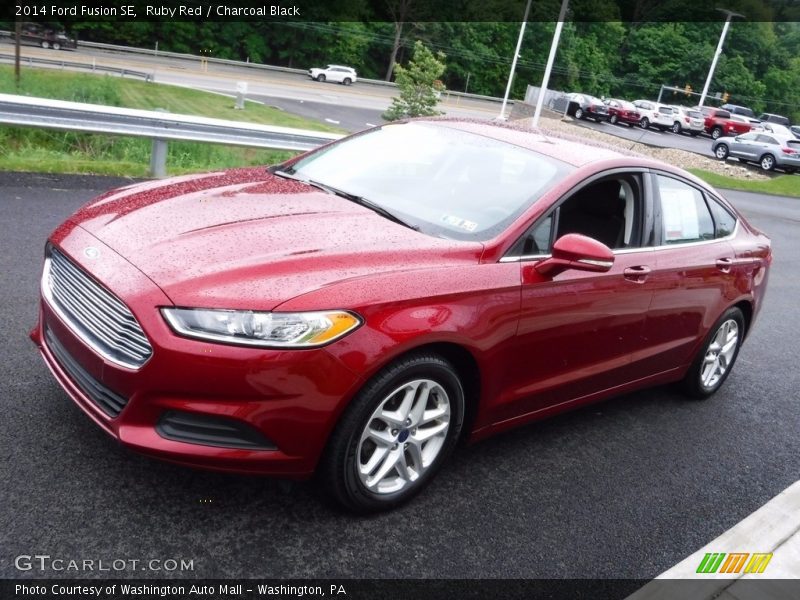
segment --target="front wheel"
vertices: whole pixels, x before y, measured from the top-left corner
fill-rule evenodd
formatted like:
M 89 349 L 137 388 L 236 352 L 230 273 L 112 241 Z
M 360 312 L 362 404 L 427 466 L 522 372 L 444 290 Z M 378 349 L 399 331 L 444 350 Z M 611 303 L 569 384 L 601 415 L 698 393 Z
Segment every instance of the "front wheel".
M 352 81 L 350 78 L 345 78 L 342 83 L 343 83 L 343 85 L 347 86 L 351 85 Z
M 714 151 L 714 155 L 720 160 L 726 160 L 729 154 L 729 150 L 725 143 L 720 143 Z
M 701 399 L 709 397 L 717 391 L 731 372 L 743 340 L 745 330 L 743 313 L 738 307 L 732 307 L 726 311 L 714 325 L 701 350 L 683 380 L 683 387 L 685 392 L 692 397 Z
M 317 81 L 321 82 L 325 82 L 326 80 L 326 76 L 323 74 L 319 74 L 317 77 Z
M 644 117 L 640 120 L 639 124 L 642 129 L 648 129 L 650 124 L 648 118 Z
M 672 132 L 676 134 L 680 134 L 682 130 L 682 127 L 680 123 L 676 122 L 675 122 L 672 127 Z
M 44 40 L 42 40 L 40 46 L 44 49 L 48 49 L 50 48 L 50 44 L 48 41 Z
M 61 49 L 61 47 L 60 43 L 56 42 L 52 45 L 53 49 L 57 51 Z
M 462 428 L 465 402 L 463 389 L 457 372 L 449 362 L 435 354 L 421 353 L 408 356 L 386 367 L 368 382 L 351 403 L 332 435 L 319 469 L 322 484 L 329 494 L 343 506 L 355 512 L 370 512 L 390 509 L 410 499 L 427 485 L 454 447 Z
M 611 115 L 609 119 L 609 122 L 612 124 L 616 124 L 618 120 L 618 119 L 617 115 Z
M 581 120 L 579 119 L 583 119 L 584 115 L 584 113 L 582 109 L 581 108 L 577 108 L 575 112 L 575 118 Z
M 769 154 L 765 154 L 760 160 L 760 165 L 762 169 L 766 171 L 770 171 L 774 170 L 775 166 L 775 160 L 773 156 Z

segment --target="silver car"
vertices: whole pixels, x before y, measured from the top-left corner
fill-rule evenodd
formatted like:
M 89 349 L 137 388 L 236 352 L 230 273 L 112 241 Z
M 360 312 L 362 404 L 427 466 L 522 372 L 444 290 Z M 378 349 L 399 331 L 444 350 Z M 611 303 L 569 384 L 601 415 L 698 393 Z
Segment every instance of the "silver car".
M 673 105 L 674 121 L 673 125 L 671 129 L 673 133 L 679 134 L 683 132 L 695 137 L 704 131 L 704 116 L 700 111 L 686 107 Z
M 741 161 L 758 163 L 765 171 L 770 171 L 776 168 L 781 168 L 787 172 L 792 173 L 800 169 L 800 140 L 791 136 L 774 134 L 765 132 L 751 132 L 734 137 L 724 137 L 715 141 L 712 146 L 712 151 L 718 159 L 724 160 L 730 157 L 737 158 Z

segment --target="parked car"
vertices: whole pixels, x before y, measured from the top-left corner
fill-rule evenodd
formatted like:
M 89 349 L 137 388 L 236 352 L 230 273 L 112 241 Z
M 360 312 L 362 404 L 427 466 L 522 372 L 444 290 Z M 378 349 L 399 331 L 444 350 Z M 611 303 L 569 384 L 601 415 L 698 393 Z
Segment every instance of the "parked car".
M 755 123 L 759 123 L 760 121 L 756 116 L 753 110 L 747 107 L 738 105 L 730 104 L 724 104 L 720 106 L 720 108 L 729 112 L 733 115 L 740 115 L 745 118 L 748 122 Z
M 673 133 L 679 134 L 683 132 L 687 133 L 693 137 L 695 137 L 704 131 L 704 117 L 700 111 L 686 107 L 680 106 L 673 106 L 674 122 L 671 129 Z
M 623 123 L 629 126 L 638 125 L 641 118 L 641 116 L 634 104 L 625 100 L 615 99 L 608 99 L 604 101 L 607 106 L 610 124 Z
M 794 125 L 790 127 L 790 131 L 792 132 L 794 136 L 800 139 L 800 126 L 794 126 Z
M 733 120 L 731 113 L 726 110 L 703 106 L 705 107 L 694 107 L 704 115 L 704 131 L 710 135 L 715 140 L 723 136 L 731 136 L 740 135 L 749 132 L 752 126 L 749 122 Z
M 608 110 L 603 101 L 595 97 L 586 94 L 578 93 L 571 93 L 566 95 L 568 100 L 567 114 L 573 116 L 577 119 L 592 119 L 598 122 L 604 121 L 608 119 Z
M 730 157 L 737 158 L 742 161 L 757 163 L 766 171 L 771 171 L 777 167 L 792 173 L 800 169 L 800 141 L 791 136 L 754 132 L 750 132 L 733 138 L 721 138 L 713 144 L 712 151 L 718 159 L 724 160 Z
M 673 109 L 666 105 L 646 100 L 637 100 L 633 102 L 641 116 L 639 124 L 643 129 L 647 129 L 651 127 L 664 131 L 672 128 L 674 121 Z
M 343 505 L 355 511 L 385 510 L 409 499 L 429 482 L 462 437 L 472 441 L 578 406 L 648 386 L 678 382 L 691 397 L 708 398 L 723 385 L 761 308 L 771 261 L 770 240 L 741 216 L 714 188 L 672 165 L 503 124 L 465 120 L 421 119 L 384 125 L 339 140 L 271 168 L 255 167 L 136 184 L 103 194 L 59 225 L 46 244 L 38 321 L 31 335 L 53 375 L 73 401 L 105 432 L 129 448 L 170 462 L 224 471 L 303 478 L 317 472 L 320 484 Z
M 77 41 L 71 37 L 63 30 L 54 29 L 46 26 L 35 23 L 25 23 L 21 26 L 20 43 L 40 45 L 42 48 L 55 50 L 68 49 L 75 49 L 77 46 Z M 12 39 L 15 39 L 16 34 L 12 31 L 11 35 Z
M 762 121 L 762 130 L 765 132 L 782 136 L 794 137 L 794 135 L 790 128 L 777 123 L 771 122 L 766 122 Z
M 791 125 L 790 121 L 787 117 L 780 115 L 769 113 L 762 113 L 758 118 L 761 122 L 766 123 L 775 123 L 789 128 Z
M 339 65 L 328 65 L 324 68 L 310 68 L 307 75 L 312 79 L 321 82 L 329 81 L 343 84 L 344 85 L 350 85 L 357 81 L 357 73 L 353 68 Z

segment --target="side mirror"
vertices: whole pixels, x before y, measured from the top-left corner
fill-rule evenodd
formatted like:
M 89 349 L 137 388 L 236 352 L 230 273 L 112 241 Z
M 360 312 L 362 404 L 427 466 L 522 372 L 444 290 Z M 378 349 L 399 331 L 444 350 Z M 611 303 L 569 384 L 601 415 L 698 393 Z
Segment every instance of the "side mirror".
M 551 257 L 536 264 L 534 268 L 539 274 L 551 278 L 569 269 L 591 272 L 607 272 L 614 264 L 614 255 L 610 248 L 595 239 L 579 234 L 565 234 L 554 243 Z

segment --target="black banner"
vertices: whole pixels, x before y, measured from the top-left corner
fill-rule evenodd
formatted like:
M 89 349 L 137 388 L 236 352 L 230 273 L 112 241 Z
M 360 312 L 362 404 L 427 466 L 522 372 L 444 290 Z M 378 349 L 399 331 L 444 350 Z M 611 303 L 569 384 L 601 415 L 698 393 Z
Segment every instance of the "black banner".
M 701 578 L 688 580 L 600 580 L 587 579 L 565 580 L 347 580 L 340 579 L 316 580 L 245 579 L 239 580 L 189 580 L 167 579 L 163 580 L 39 579 L 0 580 L 0 598 L 7 600 L 35 599 L 44 600 L 175 600 L 197 599 L 210 600 L 295 600 L 299 598 L 318 598 L 360 600 L 442 600 L 459 599 L 537 600 L 697 600 L 720 597 L 734 597 L 738 600 L 793 600 L 800 597 L 800 580 L 738 579 Z

